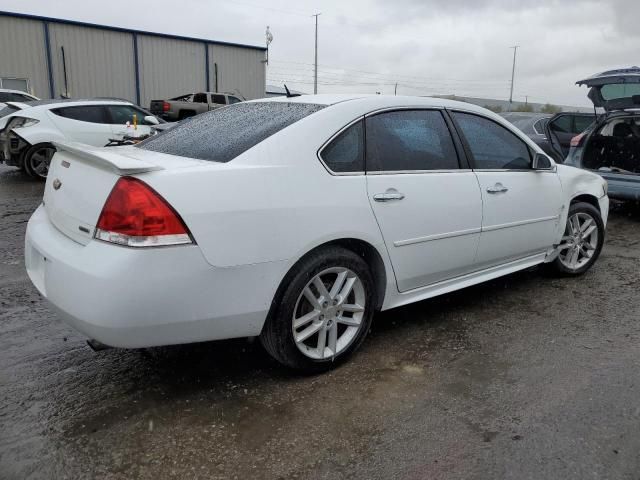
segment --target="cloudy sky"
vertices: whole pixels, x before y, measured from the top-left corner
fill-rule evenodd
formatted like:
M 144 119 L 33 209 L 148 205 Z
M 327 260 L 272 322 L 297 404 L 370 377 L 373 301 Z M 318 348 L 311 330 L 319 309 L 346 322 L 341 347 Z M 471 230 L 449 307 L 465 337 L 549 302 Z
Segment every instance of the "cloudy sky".
M 269 25 L 274 37 L 270 50 L 268 82 L 287 85 L 311 93 L 313 86 L 314 14 L 319 11 L 319 92 L 393 92 L 397 81 L 399 94 L 451 94 L 508 99 L 513 50 L 509 47 L 518 45 L 514 99 L 582 106 L 590 106 L 585 89 L 575 86 L 575 81 L 602 70 L 640 64 L 639 0 L 335 0 L 322 1 L 260 0 L 156 0 L 152 1 L 110 0 L 106 2 L 91 0 L 0 0 L 0 10 L 34 14 L 125 27 L 250 44 L 264 44 L 265 27 Z

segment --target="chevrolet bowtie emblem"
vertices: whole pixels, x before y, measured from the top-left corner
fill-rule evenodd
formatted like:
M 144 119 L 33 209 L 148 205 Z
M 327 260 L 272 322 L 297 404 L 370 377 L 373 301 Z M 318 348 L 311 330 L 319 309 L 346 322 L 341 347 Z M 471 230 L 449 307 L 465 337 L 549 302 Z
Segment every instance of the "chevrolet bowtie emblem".
M 54 179 L 53 184 L 54 191 L 55 190 L 59 190 L 62 185 L 62 182 L 58 179 Z

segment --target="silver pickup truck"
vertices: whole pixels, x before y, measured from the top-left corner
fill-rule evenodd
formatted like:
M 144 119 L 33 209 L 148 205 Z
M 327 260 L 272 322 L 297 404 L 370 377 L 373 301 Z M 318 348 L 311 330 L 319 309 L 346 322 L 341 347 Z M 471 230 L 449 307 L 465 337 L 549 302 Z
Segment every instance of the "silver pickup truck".
M 237 96 L 225 93 L 209 92 L 187 94 L 167 100 L 152 100 L 150 104 L 150 112 L 155 115 L 169 121 L 176 121 L 227 105 L 237 103 L 243 101 Z

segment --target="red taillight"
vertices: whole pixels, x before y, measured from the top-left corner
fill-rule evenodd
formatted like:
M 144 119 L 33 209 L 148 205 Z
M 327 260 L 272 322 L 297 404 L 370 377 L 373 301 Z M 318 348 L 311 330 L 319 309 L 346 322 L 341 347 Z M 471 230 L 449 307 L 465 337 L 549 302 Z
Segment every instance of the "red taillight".
M 95 238 L 105 241 L 133 247 L 172 245 L 192 243 L 189 232 L 181 218 L 161 196 L 145 183 L 135 178 L 129 177 L 122 177 L 117 182 L 106 201 L 99 218 L 96 229 Z
M 580 146 L 581 143 L 585 136 L 585 134 L 584 133 L 580 133 L 579 135 L 573 137 L 570 141 L 570 147 L 576 147 Z
M 162 107 L 163 112 L 168 112 L 170 109 L 170 104 L 167 102 L 163 102 L 163 109 Z

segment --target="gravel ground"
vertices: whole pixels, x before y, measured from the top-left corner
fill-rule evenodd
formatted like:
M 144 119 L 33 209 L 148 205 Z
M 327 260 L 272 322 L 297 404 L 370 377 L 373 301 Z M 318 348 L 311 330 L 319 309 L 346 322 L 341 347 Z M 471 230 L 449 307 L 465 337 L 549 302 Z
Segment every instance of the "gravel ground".
M 496 479 L 640 479 L 640 301 L 640 212 L 619 207 L 612 212 L 607 242 L 596 267 L 579 279 L 553 279 L 534 269 L 434 299 L 379 314 L 364 347 L 349 363 L 331 373 L 314 377 L 296 377 L 276 366 L 254 341 L 238 340 L 141 350 L 108 350 L 95 353 L 86 346 L 85 339 L 58 320 L 27 279 L 22 260 L 23 238 L 28 217 L 41 200 L 42 184 L 26 180 L 16 170 L 0 167 L 0 477 L 9 479 L 94 478 L 209 478 Z

